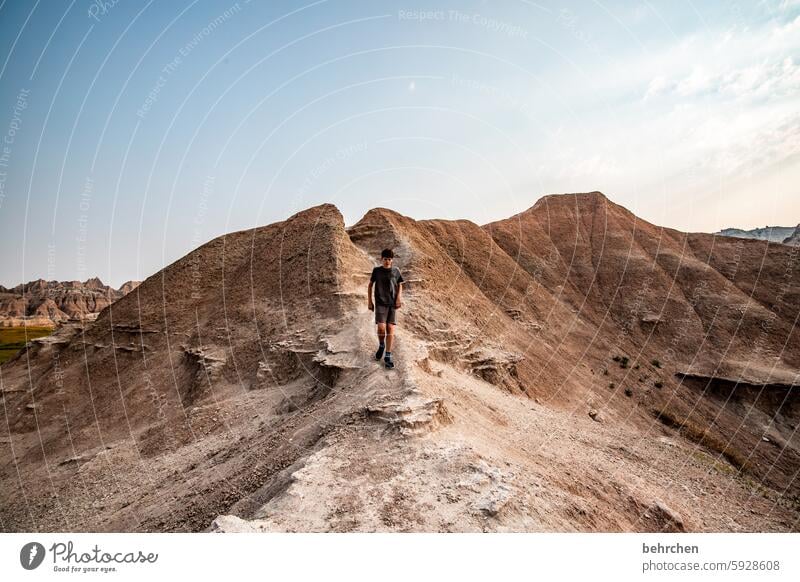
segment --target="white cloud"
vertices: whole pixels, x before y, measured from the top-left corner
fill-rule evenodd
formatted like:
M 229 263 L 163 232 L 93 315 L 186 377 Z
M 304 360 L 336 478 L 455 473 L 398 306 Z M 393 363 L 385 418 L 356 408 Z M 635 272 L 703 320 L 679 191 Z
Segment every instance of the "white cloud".
M 713 82 L 711 77 L 702 66 L 696 65 L 688 76 L 682 79 L 675 84 L 675 93 L 680 96 L 684 96 L 696 95 L 708 91 L 712 86 Z
M 576 68 L 565 67 L 546 79 L 558 103 L 537 85 L 519 93 L 531 102 L 534 125 L 521 124 L 509 131 L 522 148 L 498 148 L 494 143 L 485 150 L 517 192 L 535 194 L 600 189 L 633 210 L 640 209 L 643 217 L 684 230 L 716 230 L 719 222 L 733 225 L 745 215 L 756 223 L 768 220 L 767 213 L 782 209 L 790 223 L 800 220 L 791 209 L 798 192 L 787 176 L 797 174 L 800 136 L 800 17 L 787 19 L 783 23 L 779 20 L 698 31 L 679 38 L 658 50 L 651 48 L 619 53 L 604 66 Z M 720 203 L 719 216 L 713 216 L 702 206 L 736 188 L 738 199 L 728 207 Z M 478 168 L 465 168 L 465 181 L 471 184 L 479 182 Z M 744 185 L 761 204 L 750 205 L 744 213 Z M 550 112 L 567 110 L 569 115 L 550 116 Z M 487 115 L 498 106 L 495 100 L 489 104 Z M 505 89 L 503 81 L 492 81 Z
M 786 57 L 780 62 L 769 63 L 765 62 L 749 66 L 729 72 L 718 81 L 719 91 L 738 99 L 773 99 L 794 96 L 800 92 L 800 67 L 794 62 L 792 57 Z
M 777 54 L 776 60 L 744 65 L 737 68 L 732 67 L 712 75 L 701 65 L 696 65 L 687 76 L 677 79 L 667 79 L 663 74 L 652 78 L 644 93 L 644 101 L 657 96 L 674 95 L 681 97 L 697 97 L 711 93 L 738 100 L 751 99 L 775 99 L 797 95 L 800 90 L 800 69 L 791 56 L 782 58 Z
M 642 89 L 642 105 L 649 115 L 643 132 L 658 145 L 654 147 L 643 142 L 638 149 L 641 156 L 658 155 L 664 170 L 678 174 L 690 168 L 709 179 L 748 177 L 789 159 L 800 151 L 800 67 L 793 56 L 800 48 L 800 15 L 786 22 L 773 19 L 757 28 L 707 32 L 682 39 L 652 57 L 651 62 L 658 63 L 657 74 L 651 76 Z
M 800 50 L 800 15 L 789 22 L 783 24 L 771 21 L 757 30 L 729 29 L 723 32 L 714 32 L 691 36 L 634 65 L 650 71 L 655 70 L 660 71 L 654 77 L 651 73 L 642 92 L 646 99 L 659 94 L 674 93 L 683 97 L 695 96 L 710 92 L 727 92 L 737 96 L 754 92 L 757 87 L 766 84 L 784 92 L 798 90 L 798 71 L 792 57 Z
M 664 93 L 674 87 L 674 83 L 670 82 L 664 76 L 660 75 L 652 79 L 649 84 L 644 98 L 646 100 Z

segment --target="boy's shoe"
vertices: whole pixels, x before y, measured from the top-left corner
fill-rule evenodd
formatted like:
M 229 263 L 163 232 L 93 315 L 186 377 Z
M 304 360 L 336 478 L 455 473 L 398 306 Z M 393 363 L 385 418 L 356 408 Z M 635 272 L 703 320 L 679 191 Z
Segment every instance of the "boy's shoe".
M 379 345 L 379 347 L 375 355 L 375 360 L 380 360 L 383 355 L 385 347 L 384 345 Z
M 384 359 L 385 367 L 388 368 L 394 368 L 394 363 L 391 357 L 385 357 Z

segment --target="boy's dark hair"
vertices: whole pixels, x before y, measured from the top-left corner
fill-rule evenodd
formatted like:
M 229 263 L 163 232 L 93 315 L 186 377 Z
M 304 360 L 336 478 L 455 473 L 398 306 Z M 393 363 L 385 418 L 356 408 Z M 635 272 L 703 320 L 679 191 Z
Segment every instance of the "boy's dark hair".
M 393 250 L 389 249 L 384 249 L 381 254 L 381 258 L 394 258 Z

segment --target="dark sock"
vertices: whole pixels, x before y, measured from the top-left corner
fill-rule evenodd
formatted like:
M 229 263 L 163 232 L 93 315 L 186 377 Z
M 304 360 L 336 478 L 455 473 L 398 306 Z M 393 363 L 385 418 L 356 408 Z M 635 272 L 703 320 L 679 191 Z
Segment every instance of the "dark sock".
M 385 359 L 391 359 L 391 352 L 387 351 L 385 353 Z
M 382 346 L 386 345 L 385 344 L 385 342 L 383 341 L 379 341 L 379 345 Z

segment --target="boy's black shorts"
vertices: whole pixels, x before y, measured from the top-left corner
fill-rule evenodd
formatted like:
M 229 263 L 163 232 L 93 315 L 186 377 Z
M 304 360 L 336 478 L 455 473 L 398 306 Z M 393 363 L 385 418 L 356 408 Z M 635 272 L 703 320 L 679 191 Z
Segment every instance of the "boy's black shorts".
M 375 304 L 374 308 L 375 314 L 375 323 L 381 323 L 396 324 L 396 308 L 392 305 L 385 305 Z

